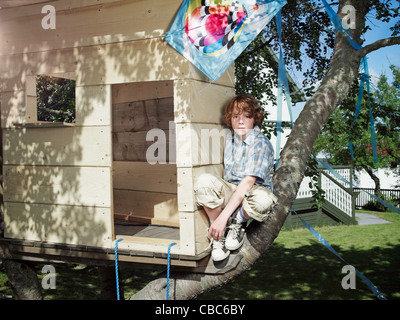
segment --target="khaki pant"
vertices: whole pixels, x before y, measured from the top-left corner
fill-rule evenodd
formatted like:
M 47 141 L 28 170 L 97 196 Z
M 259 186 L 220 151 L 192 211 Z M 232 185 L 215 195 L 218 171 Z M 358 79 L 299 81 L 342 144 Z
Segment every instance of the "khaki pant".
M 194 186 L 197 204 L 198 205 L 207 207 L 212 209 L 221 206 L 222 208 L 226 206 L 233 193 L 237 186 L 211 174 L 203 174 L 196 179 Z M 250 217 L 260 222 L 265 220 L 277 201 L 277 197 L 268 189 L 266 187 L 254 185 L 252 189 L 245 194 L 245 198 L 242 202 L 242 207 L 248 215 Z

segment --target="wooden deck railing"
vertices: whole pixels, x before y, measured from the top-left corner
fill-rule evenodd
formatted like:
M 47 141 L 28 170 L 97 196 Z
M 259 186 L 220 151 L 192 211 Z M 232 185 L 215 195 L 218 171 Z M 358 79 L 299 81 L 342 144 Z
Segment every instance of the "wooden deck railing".
M 328 171 L 323 169 L 319 169 L 318 185 L 325 191 L 325 200 L 329 202 L 350 217 L 354 217 L 355 206 L 353 188 L 348 184 L 338 180 Z M 296 199 L 308 198 L 312 198 L 312 188 L 308 187 L 311 180 L 309 177 L 305 177 L 300 186 Z M 334 169 L 349 182 L 352 183 L 352 171 L 351 167 L 336 166 Z

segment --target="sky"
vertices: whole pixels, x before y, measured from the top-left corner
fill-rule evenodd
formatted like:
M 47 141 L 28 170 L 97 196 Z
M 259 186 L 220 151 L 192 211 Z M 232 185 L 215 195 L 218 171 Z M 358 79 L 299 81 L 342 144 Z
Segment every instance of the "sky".
M 367 56 L 369 71 L 372 80 L 371 86 L 378 81 L 380 75 L 384 73 L 388 76 L 389 80 L 391 79 L 391 71 L 389 67 L 392 64 L 400 67 L 400 45 L 395 45 L 393 46 L 385 47 L 370 53 Z M 395 19 L 388 23 L 383 23 L 374 19 L 370 21 L 375 25 L 371 25 L 372 30 L 368 30 L 365 36 L 364 46 L 372 43 L 380 39 L 386 38 L 391 36 L 390 27 L 395 25 Z M 298 103 L 293 108 L 293 115 L 295 121 L 304 106 L 305 103 Z M 293 78 L 297 83 L 300 88 L 302 75 L 292 74 L 291 70 L 287 70 L 293 77 Z
M 400 45 L 396 45 L 382 48 L 367 55 L 368 63 L 370 71 L 371 76 L 375 76 L 379 77 L 382 73 L 386 73 L 389 77 L 391 74 L 389 67 L 392 63 L 393 64 L 400 67 Z M 395 24 L 394 20 L 387 24 L 385 23 L 380 23 L 367 32 L 365 36 L 365 44 L 370 44 L 377 40 L 389 37 L 391 36 L 391 32 L 389 28 Z

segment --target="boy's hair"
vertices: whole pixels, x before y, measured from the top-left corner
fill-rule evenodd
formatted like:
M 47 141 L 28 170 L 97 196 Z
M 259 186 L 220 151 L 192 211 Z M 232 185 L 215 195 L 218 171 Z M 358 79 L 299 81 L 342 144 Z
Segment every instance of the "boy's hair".
M 227 104 L 224 118 L 225 122 L 229 128 L 232 128 L 231 119 L 236 106 L 239 111 L 239 115 L 246 111 L 254 120 L 254 125 L 261 127 L 262 122 L 264 117 L 264 112 L 258 102 L 253 96 L 245 94 L 241 94 L 236 96 Z

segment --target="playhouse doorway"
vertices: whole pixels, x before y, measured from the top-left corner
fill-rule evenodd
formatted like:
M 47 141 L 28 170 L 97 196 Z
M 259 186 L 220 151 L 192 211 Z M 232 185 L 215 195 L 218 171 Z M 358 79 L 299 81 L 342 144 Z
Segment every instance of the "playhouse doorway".
M 124 236 L 124 237 L 157 238 L 179 240 L 179 218 L 177 200 L 177 170 L 175 160 L 174 90 L 173 81 L 154 81 L 152 82 L 142 82 L 118 84 L 112 86 L 112 126 L 113 148 L 113 189 L 114 233 L 115 237 Z

